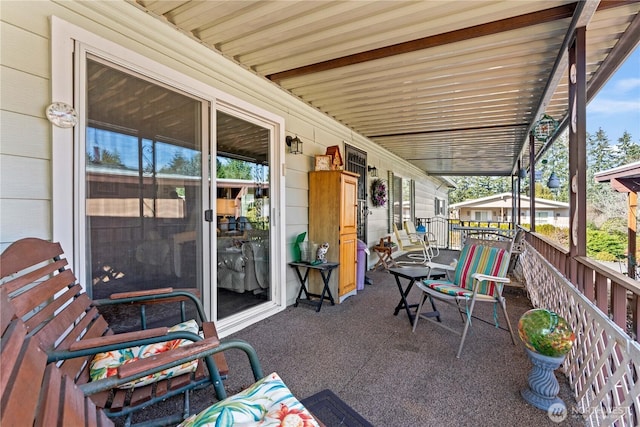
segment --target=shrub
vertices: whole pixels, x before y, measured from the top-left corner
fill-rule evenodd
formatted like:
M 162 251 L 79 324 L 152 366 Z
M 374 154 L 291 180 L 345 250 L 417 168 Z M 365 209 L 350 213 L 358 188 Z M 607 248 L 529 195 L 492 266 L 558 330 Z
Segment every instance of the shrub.
M 626 246 L 626 238 L 619 233 L 614 233 L 590 229 L 587 232 L 587 255 L 593 258 L 597 257 L 599 253 L 605 253 L 614 257 L 614 260 L 624 257 Z

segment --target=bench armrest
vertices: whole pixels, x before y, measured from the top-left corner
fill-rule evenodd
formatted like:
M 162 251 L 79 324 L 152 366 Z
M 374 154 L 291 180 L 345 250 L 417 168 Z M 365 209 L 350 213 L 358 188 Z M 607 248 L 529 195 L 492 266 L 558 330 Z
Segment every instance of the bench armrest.
M 208 369 L 218 372 L 212 358 L 217 354 L 233 349 L 237 349 L 242 351 L 246 354 L 256 381 L 264 376 L 256 351 L 248 342 L 238 339 L 226 339 L 222 341 L 213 338 L 199 341 L 158 355 L 143 359 L 142 364 L 135 366 L 138 361 L 123 366 L 124 370 L 119 370 L 118 374 L 107 378 L 78 385 L 86 395 L 90 395 L 120 386 L 138 378 L 197 359 L 204 358 Z M 135 365 L 128 372 L 129 365 Z
M 131 362 L 118 367 L 118 377 L 123 378 L 134 376 L 139 376 L 143 372 L 150 370 L 160 371 L 165 366 L 175 361 L 179 361 L 181 364 L 187 361 L 192 360 L 191 356 L 199 357 L 203 354 L 210 354 L 208 351 L 219 346 L 221 342 L 216 338 L 208 338 L 203 340 L 181 347 Z
M 208 320 L 205 313 L 200 297 L 199 291 L 194 288 L 181 288 L 177 289 L 171 288 L 161 288 L 153 290 L 128 292 L 112 294 L 109 298 L 93 300 L 93 304 L 97 307 L 125 304 L 135 305 L 160 304 L 178 302 L 182 303 L 189 301 L 193 303 L 198 313 L 199 320 L 204 323 Z
M 173 288 L 169 287 L 167 288 L 163 288 L 147 290 L 117 293 L 111 294 L 108 298 L 113 300 L 127 298 L 143 296 L 151 296 L 167 294 L 173 292 Z
M 151 329 L 110 335 L 100 337 L 83 339 L 72 343 L 69 347 L 69 351 L 75 351 L 88 349 L 107 345 L 120 344 L 124 346 L 130 346 L 134 344 L 127 344 L 133 342 L 145 339 L 157 337 L 164 337 L 166 341 L 166 337 L 169 332 L 169 328 L 165 327 Z

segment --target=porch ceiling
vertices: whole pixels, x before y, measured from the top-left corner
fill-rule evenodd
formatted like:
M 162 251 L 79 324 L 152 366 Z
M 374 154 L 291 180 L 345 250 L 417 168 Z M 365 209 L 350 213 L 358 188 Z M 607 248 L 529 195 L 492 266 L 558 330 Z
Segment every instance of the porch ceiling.
M 522 153 L 525 166 L 528 162 L 528 135 L 533 125 L 545 113 L 562 122 L 567 116 L 567 75 L 566 41 L 576 26 L 587 25 L 587 95 L 590 100 L 640 41 L 640 2 L 604 1 L 385 1 L 180 1 L 135 0 L 135 4 L 258 74 L 276 83 L 289 92 L 430 174 L 439 175 L 511 175 Z

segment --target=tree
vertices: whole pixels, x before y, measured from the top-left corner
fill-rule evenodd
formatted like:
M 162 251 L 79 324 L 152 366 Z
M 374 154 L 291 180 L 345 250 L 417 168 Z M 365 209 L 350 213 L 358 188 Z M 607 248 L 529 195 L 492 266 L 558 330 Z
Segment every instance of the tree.
M 626 130 L 618 140 L 618 143 L 616 147 L 619 157 L 618 165 L 622 165 L 635 162 L 640 160 L 640 142 L 632 142 L 632 137 Z
M 617 160 L 614 151 L 611 146 L 605 131 L 599 128 L 595 135 L 587 134 L 587 151 L 588 155 L 587 164 L 596 172 L 606 170 L 616 166 L 617 164 Z
M 450 190 L 449 195 L 449 201 L 451 204 L 473 199 L 511 191 L 511 177 L 464 176 L 453 178 L 456 183 L 457 188 Z
M 217 157 L 216 161 L 217 173 L 217 178 L 237 179 L 252 180 L 253 178 L 253 170 L 254 164 L 245 161 L 234 159 L 228 159 L 224 158 L 224 161 Z
M 201 154 L 197 153 L 189 159 L 185 158 L 182 153 L 176 152 L 167 166 L 162 167 L 158 172 L 164 173 L 168 173 L 189 176 L 201 176 Z
M 587 134 L 588 163 L 587 168 L 587 201 L 589 221 L 598 226 L 612 218 L 626 216 L 625 196 L 616 192 L 607 184 L 597 183 L 594 177 L 596 173 L 627 163 L 627 152 L 630 158 L 636 149 L 631 142 L 631 137 L 626 131 L 619 140 L 620 146 L 612 148 L 605 132 L 600 127 L 594 136 Z

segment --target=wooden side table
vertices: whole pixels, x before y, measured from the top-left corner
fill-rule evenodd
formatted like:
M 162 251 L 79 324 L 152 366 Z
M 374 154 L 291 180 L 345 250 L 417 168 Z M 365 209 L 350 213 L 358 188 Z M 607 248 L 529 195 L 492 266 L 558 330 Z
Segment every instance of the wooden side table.
M 398 267 L 397 263 L 393 259 L 391 254 L 396 250 L 397 246 L 393 246 L 391 240 L 391 236 L 386 236 L 388 237 L 381 238 L 379 244 L 372 248 L 379 258 L 373 268 L 374 270 L 379 267 L 383 267 L 386 271 L 391 267 Z
M 333 297 L 329 288 L 329 281 L 332 273 L 340 264 L 335 262 L 330 262 L 313 265 L 313 264 L 302 262 L 290 262 L 289 264 L 295 271 L 299 280 L 300 288 L 294 307 L 297 307 L 300 302 L 309 304 L 316 307 L 316 312 L 319 312 L 325 299 L 329 300 L 331 305 L 335 305 Z M 315 294 L 308 291 L 307 286 L 309 273 L 312 269 L 319 272 L 322 278 L 324 284 L 323 289 L 321 294 Z M 300 270 L 301 268 L 305 269 L 304 276 Z M 317 300 L 312 300 L 311 297 L 318 298 Z M 305 298 L 301 298 L 304 292 Z

